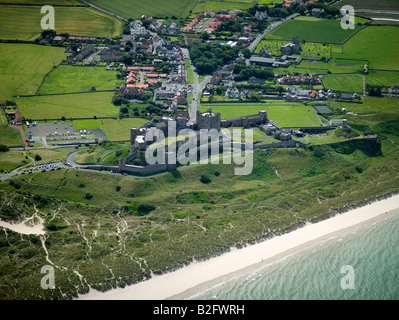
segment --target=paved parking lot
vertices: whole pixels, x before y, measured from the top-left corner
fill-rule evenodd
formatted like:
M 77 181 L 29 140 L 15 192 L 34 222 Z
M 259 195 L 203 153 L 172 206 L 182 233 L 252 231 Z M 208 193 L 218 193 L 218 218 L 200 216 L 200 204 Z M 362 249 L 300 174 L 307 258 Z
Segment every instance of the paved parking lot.
M 72 145 L 90 143 L 95 143 L 97 138 L 98 141 L 106 140 L 107 138 L 106 134 L 102 129 L 80 130 L 75 130 L 70 122 L 49 122 L 45 123 L 35 123 L 31 124 L 27 130 L 31 133 L 31 140 L 42 143 L 45 147 L 49 146 L 58 145 Z

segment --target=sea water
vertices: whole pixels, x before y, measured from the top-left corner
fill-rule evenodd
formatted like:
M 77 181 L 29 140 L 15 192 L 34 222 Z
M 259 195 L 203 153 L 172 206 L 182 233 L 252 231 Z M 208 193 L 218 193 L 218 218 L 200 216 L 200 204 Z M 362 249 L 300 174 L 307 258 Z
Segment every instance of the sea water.
M 253 300 L 276 299 L 282 300 L 327 299 L 394 300 L 399 299 L 399 214 L 389 214 L 348 230 L 343 233 L 312 244 L 278 260 L 267 264 L 254 272 L 238 276 L 190 297 L 189 299 L 203 300 Z

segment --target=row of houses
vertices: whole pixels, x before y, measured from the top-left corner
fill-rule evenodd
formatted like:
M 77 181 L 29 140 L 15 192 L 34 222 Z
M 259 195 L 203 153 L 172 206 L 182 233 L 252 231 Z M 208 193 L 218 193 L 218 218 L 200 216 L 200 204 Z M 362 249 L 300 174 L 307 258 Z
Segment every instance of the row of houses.
M 322 82 L 318 76 L 314 74 L 309 74 L 307 75 L 286 75 L 282 77 L 277 79 L 278 84 L 283 85 L 318 85 L 322 84 Z

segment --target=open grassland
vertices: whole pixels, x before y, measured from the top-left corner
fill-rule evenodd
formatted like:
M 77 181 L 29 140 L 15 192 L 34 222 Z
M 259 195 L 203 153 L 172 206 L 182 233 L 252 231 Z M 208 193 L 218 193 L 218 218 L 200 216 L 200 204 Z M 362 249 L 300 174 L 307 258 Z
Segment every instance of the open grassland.
M 40 0 L 0 0 L 0 4 L 15 4 L 22 5 L 26 4 L 33 5 L 52 5 L 57 6 L 61 5 L 63 6 L 78 5 L 82 5 L 81 1 L 75 0 L 52 0 L 48 1 Z
M 361 75 L 351 74 L 340 74 L 338 75 L 323 75 L 322 79 L 324 87 L 331 90 L 341 92 L 350 92 L 363 93 L 363 79 Z
M 397 62 L 397 58 L 399 50 L 399 37 L 398 28 L 390 26 L 369 26 L 359 32 L 343 45 L 343 53 L 334 53 L 333 57 L 341 58 L 354 59 L 354 58 L 368 60 L 370 69 L 395 70 L 399 70 L 399 65 Z
M 321 125 L 314 112 L 308 110 L 312 109 L 301 104 L 298 103 L 272 102 L 260 104 L 253 104 L 249 103 L 243 104 L 236 103 L 228 104 L 203 104 L 200 111 L 204 112 L 211 107 L 213 112 L 221 112 L 222 119 L 258 114 L 259 110 L 266 110 L 268 114 L 268 118 L 272 120 L 277 124 L 283 127 L 317 126 Z
M 399 84 L 399 72 L 379 71 L 371 70 L 368 75 L 365 75 L 366 81 L 366 83 L 370 85 L 374 85 L 386 87 L 391 87 Z
M 117 117 L 119 113 L 119 108 L 114 106 L 111 102 L 113 94 L 113 92 L 96 92 L 92 93 L 74 94 L 23 97 L 15 99 L 22 116 L 28 119 L 34 120 L 53 119 L 60 119 L 64 117 L 68 119 L 73 118 L 93 118 L 94 116 L 99 117 Z
M 265 39 L 285 40 L 290 41 L 292 40 L 293 36 L 298 36 L 301 41 L 303 40 L 312 42 L 333 43 L 342 43 L 361 27 L 356 25 L 355 30 L 349 29 L 345 30 L 340 27 L 340 20 L 328 20 L 312 18 L 307 17 L 303 18 L 300 17 L 293 20 L 291 20 L 283 24 L 268 34 Z
M 21 138 L 21 134 L 20 134 L 19 130 L 11 128 L 12 127 L 6 126 L 0 126 L 0 144 L 10 146 L 23 146 L 24 144 Z
M 145 123 L 149 121 L 141 118 L 125 118 L 120 120 L 108 119 L 104 119 L 104 130 L 111 141 L 126 141 L 130 140 L 130 128 L 135 127 L 139 128 Z
M 193 10 L 192 9 L 193 13 L 202 13 L 209 10 L 214 11 L 212 12 L 218 11 L 224 9 L 233 10 L 237 9 L 238 10 L 242 10 L 247 9 L 253 6 L 255 6 L 254 5 L 256 1 L 250 0 L 237 0 L 229 1 L 219 0 L 221 1 L 213 0 L 209 1 L 205 0 L 199 0 Z
M 64 48 L 52 47 L 48 47 L 30 44 L 10 44 L 0 43 L 0 100 L 11 100 L 13 95 L 25 95 L 34 94 L 38 88 L 44 76 L 55 66 L 59 64 L 65 59 L 67 55 Z
M 6 171 L 9 170 L 11 171 L 21 166 L 28 164 L 31 160 L 25 158 L 25 155 L 20 151 L 10 151 L 6 152 L 0 152 L 0 172 Z
M 63 7 L 55 7 L 55 29 L 57 33 L 68 33 L 72 35 L 90 36 L 97 37 L 104 37 L 108 36 L 115 37 L 119 36 L 122 32 L 123 25 L 121 21 L 102 12 L 93 9 L 88 7 L 61 6 Z M 9 5 L 2 5 L 0 12 L 0 20 L 2 24 L 0 31 L 0 39 L 13 40 L 27 40 L 32 41 L 36 39 L 43 30 L 41 29 L 40 22 L 43 16 L 40 12 L 40 8 L 36 6 Z
M 44 80 L 38 92 L 40 94 L 66 93 L 79 92 L 88 92 L 94 87 L 98 90 L 114 90 L 118 86 L 122 85 L 124 80 L 117 80 L 116 77 L 117 71 L 106 70 L 105 67 L 88 67 L 78 66 L 60 65 L 49 74 Z
M 344 5 L 351 5 L 359 9 L 381 10 L 399 10 L 399 1 L 397 0 L 379 0 L 378 2 L 373 0 L 342 0 L 338 3 L 333 5 L 336 6 L 334 7 L 340 8 Z
M 103 0 L 91 0 L 90 2 L 97 6 L 98 6 L 118 15 L 127 19 L 129 18 L 138 19 L 143 15 L 147 15 L 159 18 L 171 17 L 174 16 L 177 18 L 184 18 L 188 16 L 196 1 L 194 0 L 172 0 L 168 1 L 160 0 L 145 1 L 137 0 L 117 0 L 113 1 Z

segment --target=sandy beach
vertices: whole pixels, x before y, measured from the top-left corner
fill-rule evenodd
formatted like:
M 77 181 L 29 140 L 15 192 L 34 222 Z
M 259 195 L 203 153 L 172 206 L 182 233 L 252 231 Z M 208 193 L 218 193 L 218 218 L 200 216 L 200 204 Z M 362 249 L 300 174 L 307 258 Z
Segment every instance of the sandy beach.
M 373 219 L 377 219 L 386 214 L 399 214 L 399 195 L 395 195 L 389 198 L 377 201 L 362 207 L 357 208 L 313 224 L 309 223 L 302 227 L 293 231 L 241 249 L 232 249 L 231 251 L 205 261 L 196 262 L 170 273 L 158 276 L 154 276 L 148 280 L 128 287 L 115 289 L 104 293 L 92 290 L 88 294 L 78 297 L 82 300 L 147 300 L 184 299 L 218 284 L 232 277 L 258 269 L 267 263 L 280 258 L 304 247 L 331 236 L 347 231 Z

